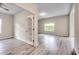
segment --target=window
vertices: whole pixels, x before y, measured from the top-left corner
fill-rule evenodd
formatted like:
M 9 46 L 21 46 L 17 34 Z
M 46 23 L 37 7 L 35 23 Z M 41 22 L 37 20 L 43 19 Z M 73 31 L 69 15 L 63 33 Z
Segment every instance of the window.
M 0 19 L 0 33 L 2 33 L 2 19 Z
M 44 31 L 49 32 L 54 32 L 55 30 L 55 24 L 53 23 L 46 23 L 48 24 L 44 24 Z

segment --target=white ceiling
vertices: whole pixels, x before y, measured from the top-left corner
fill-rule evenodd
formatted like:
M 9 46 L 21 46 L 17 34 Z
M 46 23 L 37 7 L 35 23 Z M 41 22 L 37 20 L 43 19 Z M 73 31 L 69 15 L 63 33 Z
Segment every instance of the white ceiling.
M 68 15 L 70 13 L 71 7 L 72 4 L 68 3 L 39 3 L 35 4 L 37 5 L 39 12 L 39 14 L 43 12 L 47 14 L 44 16 L 39 16 L 39 18 L 44 18 L 57 16 L 64 15 Z M 0 13 L 4 13 L 13 15 L 20 12 L 24 10 L 24 9 L 21 8 L 12 3 L 3 3 L 8 10 L 9 8 L 9 11 L 5 11 L 5 10 L 0 8 Z
M 44 16 L 40 16 L 39 14 L 39 18 L 44 18 L 57 16 L 64 15 L 68 15 L 70 12 L 72 4 L 70 3 L 37 3 L 37 6 L 40 14 L 41 13 L 43 12 L 47 14 Z
M 15 4 L 11 3 L 4 3 L 2 4 L 6 6 L 3 6 L 8 9 L 9 9 L 9 11 L 3 10 L 5 9 L 0 8 L 0 13 L 3 13 L 13 15 L 20 12 L 24 10 L 24 9 L 21 8 L 16 6 Z

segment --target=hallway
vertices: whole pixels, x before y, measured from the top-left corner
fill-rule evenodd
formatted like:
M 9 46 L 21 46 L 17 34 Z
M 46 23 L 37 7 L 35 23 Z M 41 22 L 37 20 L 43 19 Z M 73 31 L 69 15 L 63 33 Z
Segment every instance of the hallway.
M 67 37 L 63 37 L 53 36 L 49 35 L 39 34 L 39 46 L 38 47 L 34 47 L 30 45 L 25 43 L 25 42 L 19 40 L 13 39 L 1 40 L 0 43 L 0 55 L 70 55 L 73 49 L 73 46 L 70 39 Z

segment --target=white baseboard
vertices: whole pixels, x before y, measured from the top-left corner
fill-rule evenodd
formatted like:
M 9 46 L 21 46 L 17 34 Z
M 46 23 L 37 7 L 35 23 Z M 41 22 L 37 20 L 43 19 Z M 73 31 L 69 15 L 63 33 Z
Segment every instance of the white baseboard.
M 0 40 L 8 39 L 15 38 L 13 37 L 7 37 L 3 38 L 0 38 Z
M 22 40 L 22 38 L 16 37 L 17 40 L 20 40 L 28 44 L 33 45 L 33 42 L 31 42 L 27 40 Z

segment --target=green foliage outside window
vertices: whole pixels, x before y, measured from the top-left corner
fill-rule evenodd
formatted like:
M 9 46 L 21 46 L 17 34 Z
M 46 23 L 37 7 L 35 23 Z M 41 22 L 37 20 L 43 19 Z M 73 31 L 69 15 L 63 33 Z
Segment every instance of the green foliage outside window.
M 53 23 L 47 23 L 49 24 L 45 24 L 44 27 L 44 31 L 49 32 L 54 32 L 55 30 L 55 24 Z

